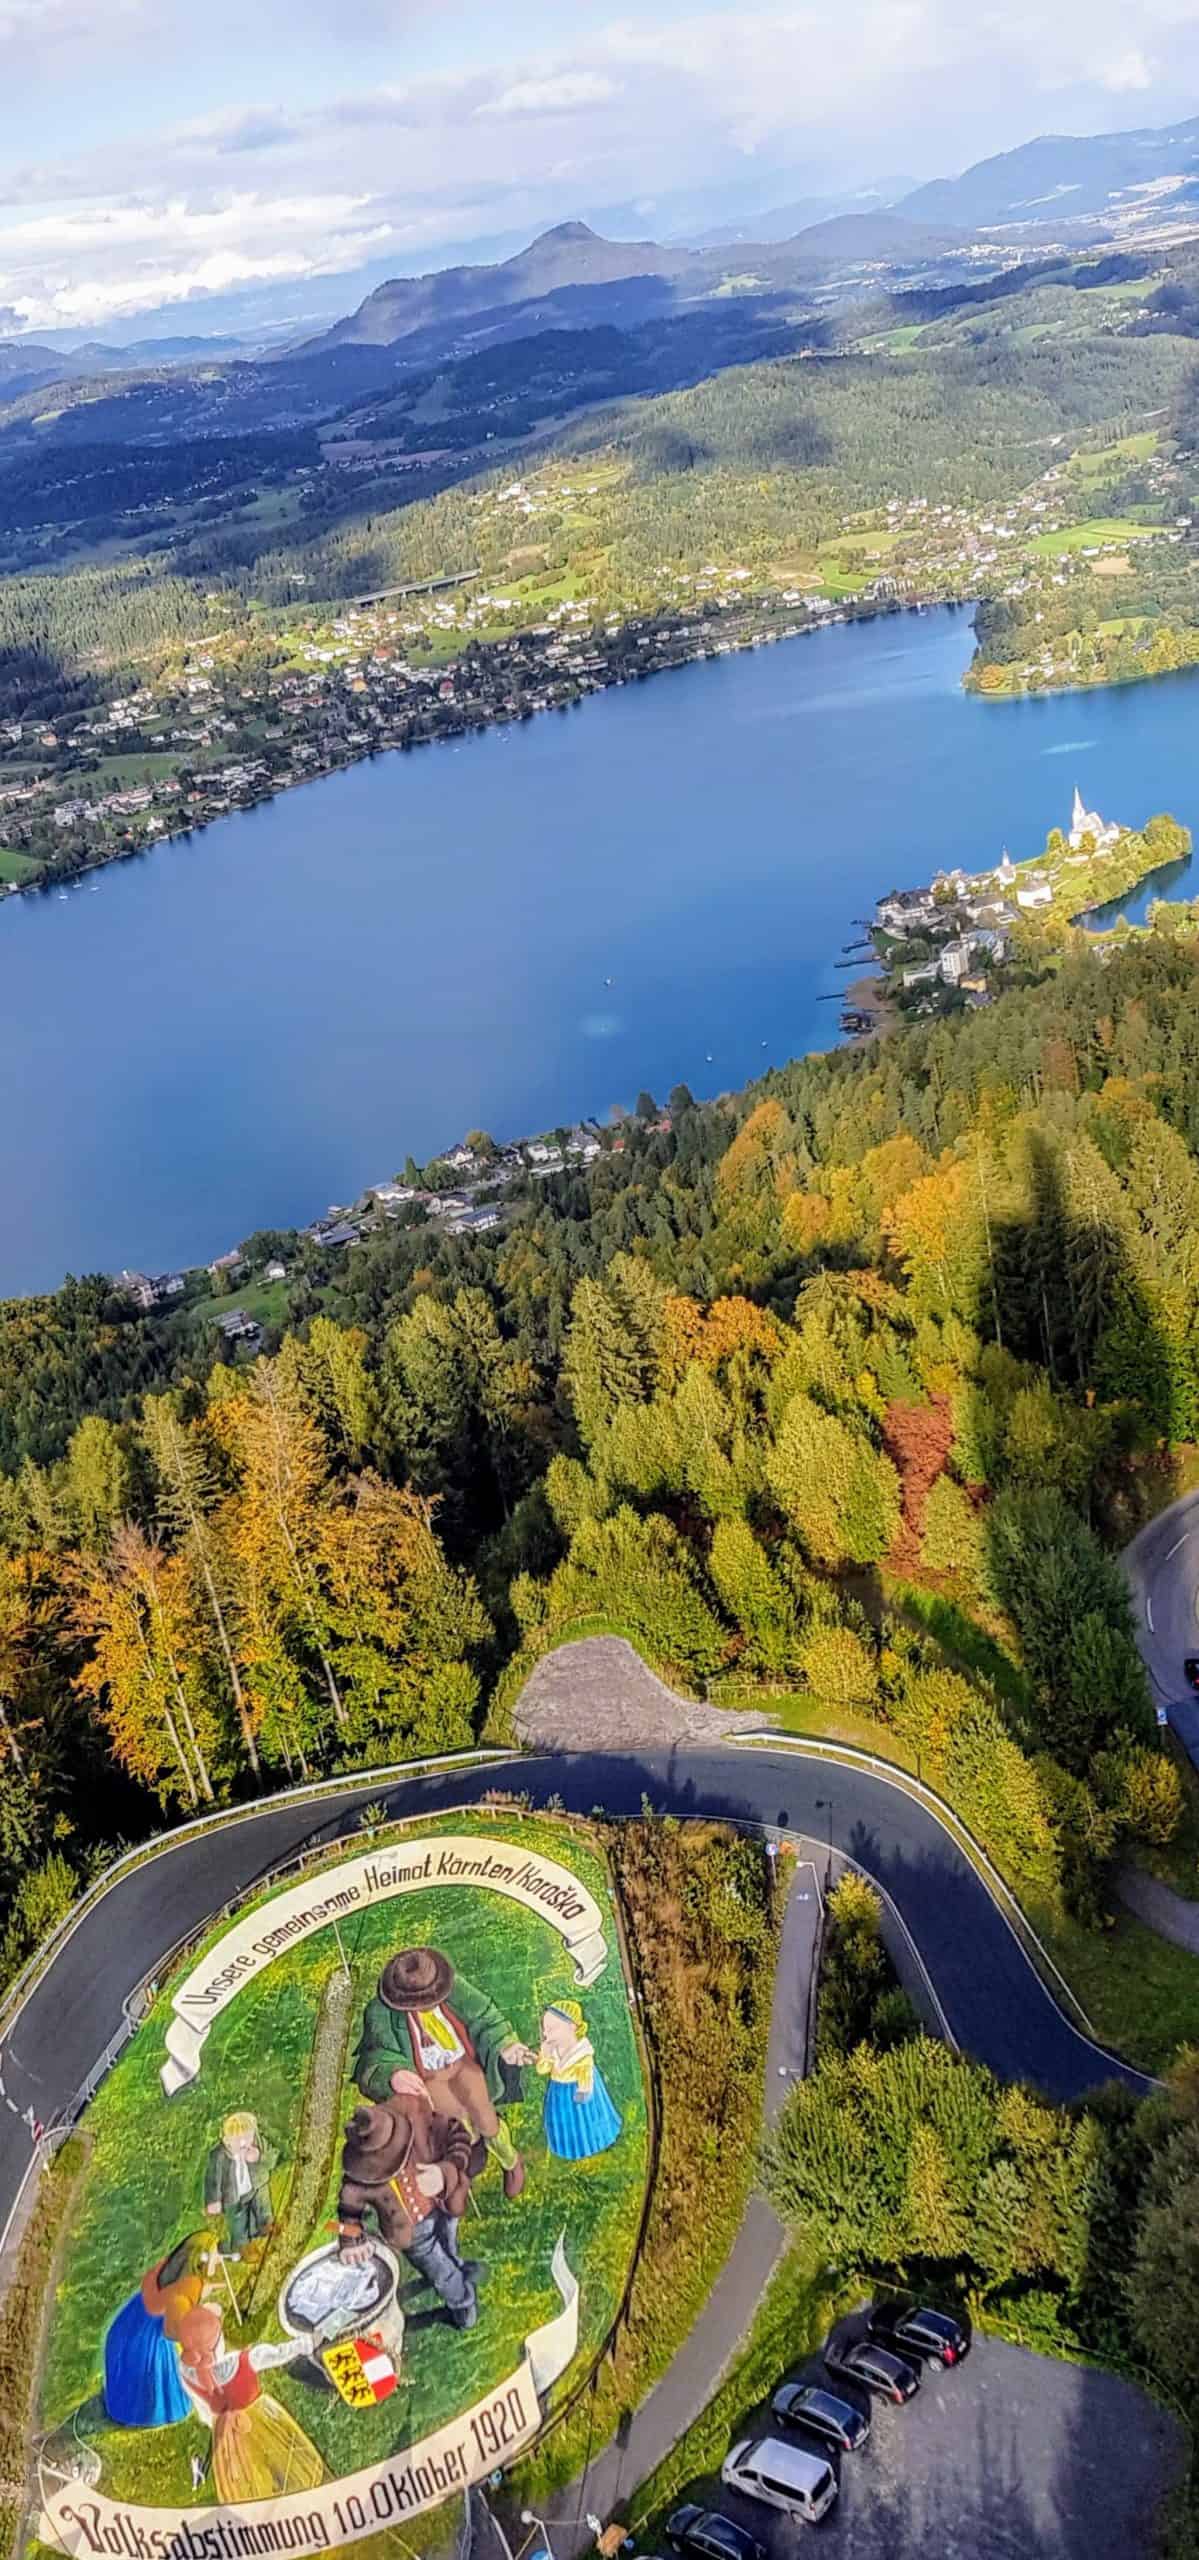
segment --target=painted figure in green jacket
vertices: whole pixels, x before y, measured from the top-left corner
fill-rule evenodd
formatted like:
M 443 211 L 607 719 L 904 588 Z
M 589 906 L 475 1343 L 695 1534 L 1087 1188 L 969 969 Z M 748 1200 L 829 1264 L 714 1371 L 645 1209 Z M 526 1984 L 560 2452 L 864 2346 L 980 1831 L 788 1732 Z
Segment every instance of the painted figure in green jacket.
M 484 2141 L 502 2169 L 505 2197 L 515 2198 L 524 2186 L 524 2165 L 496 2109 L 522 2097 L 520 2070 L 536 2061 L 531 2048 L 519 2038 L 489 1995 L 456 1974 L 448 1958 L 436 1948 L 417 1947 L 393 1956 L 381 1973 L 377 1994 L 366 2006 L 354 2067 L 354 2080 L 365 2098 L 377 2104 L 420 2088 L 437 2112 L 464 2123 Z

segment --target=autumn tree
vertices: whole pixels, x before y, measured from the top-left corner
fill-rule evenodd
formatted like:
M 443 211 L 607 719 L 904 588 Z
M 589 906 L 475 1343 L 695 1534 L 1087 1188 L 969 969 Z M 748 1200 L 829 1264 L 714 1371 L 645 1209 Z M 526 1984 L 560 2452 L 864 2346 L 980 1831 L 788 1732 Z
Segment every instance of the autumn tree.
M 247 1763 L 256 1777 L 261 1771 L 252 1715 L 238 1669 L 228 1618 L 229 1556 L 214 1515 L 222 1492 L 215 1450 L 206 1420 L 184 1421 L 174 1395 L 148 1396 L 143 1405 L 142 1435 L 155 1473 L 159 1519 L 190 1556 L 202 1586 L 238 1722 Z
M 215 1800 L 209 1764 L 217 1735 L 205 1692 L 204 1622 L 185 1553 L 172 1556 L 131 1522 L 120 1525 L 104 1559 L 85 1553 L 78 1562 L 74 1598 L 74 1623 L 89 1649 L 75 1681 L 79 1694 L 95 1703 L 124 1766 L 161 1795 L 173 1794 L 191 1805 Z
M 765 1460 L 770 1485 L 813 1561 L 831 1566 L 873 1562 L 886 1554 L 894 1540 L 900 1517 L 898 1477 L 890 1460 L 859 1433 L 819 1407 L 810 1396 L 802 1393 L 792 1396 L 782 1416 L 776 1439 Z

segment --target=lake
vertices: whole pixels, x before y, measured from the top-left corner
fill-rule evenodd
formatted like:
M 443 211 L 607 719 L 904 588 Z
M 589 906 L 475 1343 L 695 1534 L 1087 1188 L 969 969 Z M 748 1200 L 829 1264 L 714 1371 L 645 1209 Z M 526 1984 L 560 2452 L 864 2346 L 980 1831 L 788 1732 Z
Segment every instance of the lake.
M 1195 675 L 1112 691 L 994 705 L 959 691 L 972 640 L 967 612 L 884 618 L 684 668 L 516 727 L 359 765 L 78 884 L 0 905 L 0 1293 L 55 1285 L 68 1270 L 177 1266 L 208 1259 L 258 1226 L 301 1223 L 478 1125 L 501 1137 L 529 1133 L 686 1082 L 706 1096 L 838 1035 L 839 952 L 879 894 L 953 864 L 1032 855 L 1068 813 L 1075 780 L 1104 815 L 1137 825 L 1160 808 L 1199 823 Z

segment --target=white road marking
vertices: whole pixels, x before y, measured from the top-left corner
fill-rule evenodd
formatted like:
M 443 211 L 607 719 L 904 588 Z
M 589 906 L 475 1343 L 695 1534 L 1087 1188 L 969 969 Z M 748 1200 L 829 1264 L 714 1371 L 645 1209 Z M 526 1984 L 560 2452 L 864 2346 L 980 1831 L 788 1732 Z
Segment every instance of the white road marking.
M 1167 1552 L 1165 1561 L 1169 1561 L 1195 1532 L 1189 1529 L 1184 1531 Z
M 1146 1617 L 1150 1631 L 1154 1633 L 1154 1622 L 1153 1618 L 1151 1597 L 1147 1595 L 1146 1602 Z

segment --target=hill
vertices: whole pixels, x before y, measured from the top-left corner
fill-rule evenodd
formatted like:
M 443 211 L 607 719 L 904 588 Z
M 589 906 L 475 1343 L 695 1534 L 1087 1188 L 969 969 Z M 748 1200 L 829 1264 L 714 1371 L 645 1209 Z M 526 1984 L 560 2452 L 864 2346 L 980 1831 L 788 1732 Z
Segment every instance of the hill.
M 1114 228 L 1125 228 L 1172 213 L 1199 212 L 1199 118 L 1161 129 L 1149 128 L 1098 136 L 1043 135 L 1016 149 L 979 162 L 956 177 L 934 180 L 901 199 L 895 210 L 905 219 L 956 226 L 966 230 L 994 227 L 1064 227 L 1101 218 Z
M 956 255 L 971 246 L 968 234 L 963 231 L 919 221 L 886 209 L 847 212 L 811 225 L 771 253 L 772 270 L 780 264 L 814 264 L 827 268 L 866 261 L 903 268 Z
M 693 264 L 693 253 L 681 247 L 667 248 L 651 242 L 606 241 L 581 222 L 565 222 L 539 236 L 526 249 L 495 266 L 458 266 L 412 278 L 395 278 L 381 285 L 352 313 L 307 346 L 306 353 L 345 343 L 389 344 L 437 322 L 452 322 L 509 305 L 536 301 L 564 287 L 605 285 L 640 276 L 675 276 Z

